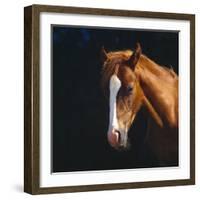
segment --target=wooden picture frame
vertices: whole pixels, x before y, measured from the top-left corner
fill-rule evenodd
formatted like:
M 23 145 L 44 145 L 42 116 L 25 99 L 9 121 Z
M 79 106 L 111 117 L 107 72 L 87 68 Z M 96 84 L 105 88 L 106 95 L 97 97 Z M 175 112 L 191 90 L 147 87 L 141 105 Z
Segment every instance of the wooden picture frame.
M 33 5 L 31 6 L 25 7 L 24 12 L 24 191 L 31 194 L 40 194 L 55 193 L 72 192 L 93 191 L 102 190 L 123 189 L 134 188 L 157 187 L 165 186 L 188 185 L 195 184 L 195 16 L 191 14 L 184 14 L 170 13 L 134 11 L 87 8 L 41 5 Z M 81 16 L 85 15 L 89 16 L 103 16 L 106 21 L 106 17 L 113 17 L 111 18 L 119 17 L 149 19 L 156 20 L 160 19 L 173 21 L 184 21 L 189 23 L 189 32 L 190 38 L 189 42 L 190 62 L 190 113 L 189 120 L 190 118 L 189 149 L 189 178 L 183 178 L 170 180 L 142 181 L 110 183 L 75 185 L 53 186 L 41 187 L 40 183 L 41 173 L 41 158 L 42 160 L 40 149 L 41 141 L 40 132 L 41 123 L 40 119 L 41 111 L 40 97 L 41 93 L 40 88 L 41 81 L 40 78 L 41 56 L 40 52 L 41 38 L 40 32 L 41 26 L 41 13 L 52 13 L 72 15 L 76 14 Z

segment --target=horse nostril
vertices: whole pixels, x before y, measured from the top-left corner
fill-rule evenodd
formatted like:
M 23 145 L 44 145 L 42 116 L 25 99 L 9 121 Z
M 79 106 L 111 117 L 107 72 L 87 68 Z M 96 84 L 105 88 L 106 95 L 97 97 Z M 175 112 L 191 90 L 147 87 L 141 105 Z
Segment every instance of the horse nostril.
M 121 139 L 121 135 L 119 130 L 115 130 L 116 133 L 118 133 L 118 143 L 120 143 Z
M 121 137 L 120 135 L 121 135 L 119 131 L 115 129 L 111 130 L 113 131 L 108 132 L 108 140 L 111 146 L 115 148 L 117 148 L 119 146 Z

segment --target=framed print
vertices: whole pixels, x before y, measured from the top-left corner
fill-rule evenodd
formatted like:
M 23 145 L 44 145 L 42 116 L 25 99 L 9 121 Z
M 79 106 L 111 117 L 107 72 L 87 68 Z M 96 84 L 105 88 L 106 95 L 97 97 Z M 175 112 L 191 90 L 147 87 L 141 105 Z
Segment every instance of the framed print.
M 33 194 L 72 192 L 149 187 L 184 185 L 190 185 L 195 183 L 195 43 L 195 16 L 191 14 L 185 14 L 150 12 L 86 8 L 36 5 L 24 8 L 24 38 L 24 81 L 25 101 L 24 108 L 24 191 Z

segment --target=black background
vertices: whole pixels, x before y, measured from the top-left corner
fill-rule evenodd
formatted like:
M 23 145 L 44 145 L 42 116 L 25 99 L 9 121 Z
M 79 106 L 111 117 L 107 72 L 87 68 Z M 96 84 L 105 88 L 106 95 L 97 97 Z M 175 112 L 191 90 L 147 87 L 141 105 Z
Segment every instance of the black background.
M 129 136 L 132 144 L 129 151 L 120 152 L 111 148 L 107 142 L 106 136 L 108 125 L 109 109 L 107 100 L 104 98 L 100 84 L 102 64 L 100 58 L 100 50 L 103 45 L 107 51 L 133 49 L 136 42 L 140 42 L 143 53 L 156 62 L 167 67 L 173 66 L 174 71 L 178 73 L 178 33 L 157 31 L 133 30 L 102 29 L 83 27 L 84 28 L 76 27 L 52 26 L 52 56 L 53 60 L 52 71 L 52 92 L 52 104 L 53 108 L 52 117 L 53 161 L 52 172 L 62 172 L 88 170 L 97 170 L 118 169 L 148 167 L 158 167 L 159 165 L 150 149 L 145 145 L 144 140 L 146 128 L 146 115 L 143 109 L 140 110 L 129 132 Z

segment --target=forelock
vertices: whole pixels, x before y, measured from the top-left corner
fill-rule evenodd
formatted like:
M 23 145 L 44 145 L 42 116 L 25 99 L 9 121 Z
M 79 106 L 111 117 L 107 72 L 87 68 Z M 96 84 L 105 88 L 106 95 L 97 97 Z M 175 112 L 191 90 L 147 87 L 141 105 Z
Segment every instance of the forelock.
M 124 62 L 131 56 L 132 52 L 133 51 L 125 50 L 127 51 L 110 52 L 108 54 L 108 58 L 104 63 L 102 70 L 102 78 L 101 82 L 102 88 L 107 97 L 106 92 L 108 89 L 109 82 L 112 75 L 115 73 L 116 69 L 117 66 L 121 66 L 123 63 Z

